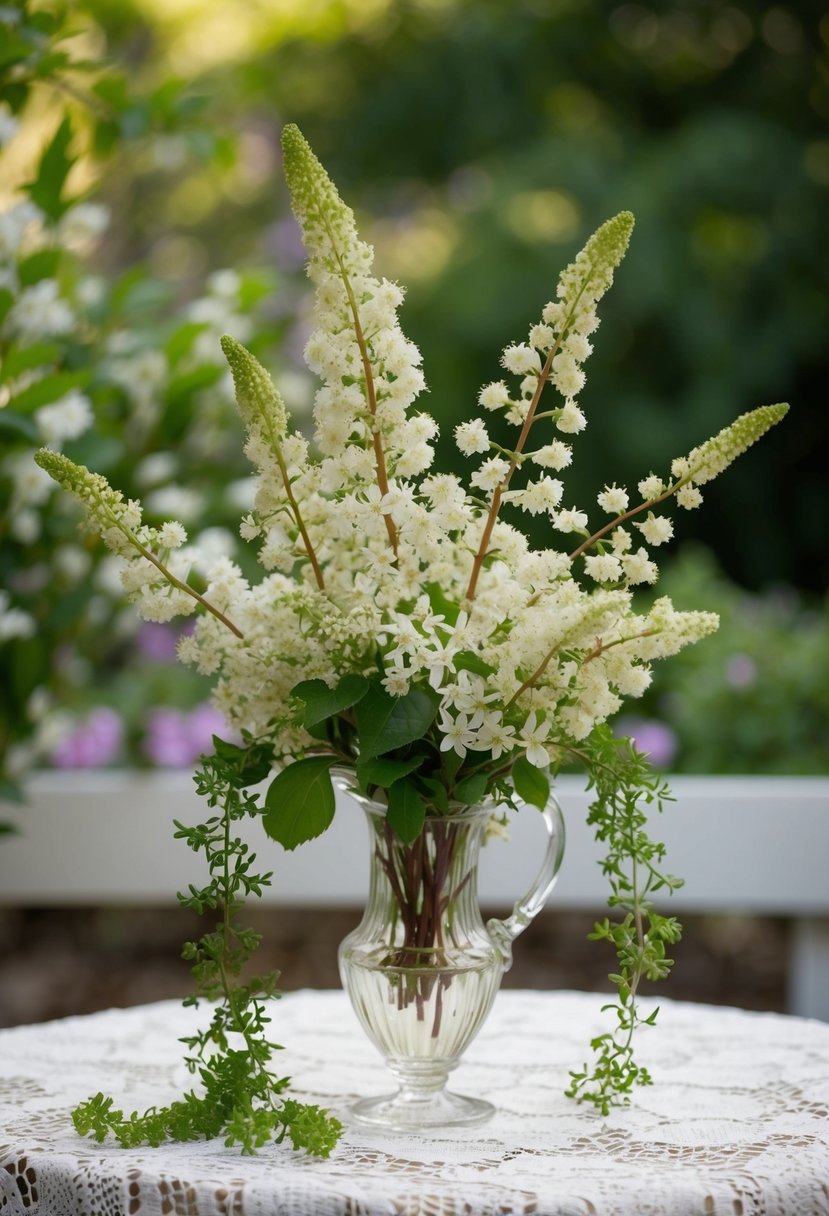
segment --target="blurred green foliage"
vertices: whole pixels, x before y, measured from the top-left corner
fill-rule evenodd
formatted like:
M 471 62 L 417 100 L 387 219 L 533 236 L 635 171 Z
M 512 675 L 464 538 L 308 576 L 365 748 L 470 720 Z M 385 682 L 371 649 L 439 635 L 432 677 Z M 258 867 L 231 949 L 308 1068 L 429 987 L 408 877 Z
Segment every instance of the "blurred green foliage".
M 116 53 L 146 72 L 187 66 L 218 127 L 242 131 L 239 162 L 207 183 L 191 224 L 183 222 L 182 200 L 157 200 L 143 213 L 141 239 L 151 241 L 148 216 L 163 226 L 174 213 L 206 257 L 276 257 L 284 271 L 297 261 L 282 197 L 275 197 L 276 136 L 283 120 L 298 121 L 349 200 L 380 222 L 365 226 L 377 244 L 381 268 L 410 286 L 403 324 L 424 352 L 431 410 L 444 425 L 443 465 L 455 462 L 450 429 L 474 409 L 477 388 L 496 374 L 500 348 L 523 335 L 573 248 L 606 216 L 629 207 L 639 221 L 631 250 L 604 313 L 604 326 L 581 401 L 591 420 L 567 494 L 587 504 L 612 467 L 632 483 L 755 405 L 790 399 L 793 412 L 777 435 L 709 491 L 706 509 L 684 522 L 685 535 L 705 538 L 737 581 L 752 588 L 782 580 L 821 590 L 829 572 L 824 536 L 829 500 L 821 452 L 829 432 L 823 401 L 829 321 L 829 266 L 822 235 L 829 188 L 829 21 L 824 6 L 809 0 L 787 7 L 701 0 L 612 4 L 597 0 L 384 0 L 265 6 L 243 40 L 243 13 L 223 10 L 231 53 L 208 41 L 222 6 L 203 0 L 174 21 L 153 4 L 90 0 L 89 8 L 113 34 Z
M 0 795 L 13 795 L 12 779 L 55 750 L 73 728 L 67 710 L 81 716 L 104 704 L 114 708 L 107 737 L 84 748 L 86 757 L 146 763 L 159 759 L 160 746 L 148 741 L 155 706 L 192 709 L 209 696 L 209 681 L 174 665 L 176 631 L 149 632 L 124 605 L 113 565 L 103 549 L 77 533 L 79 514 L 43 479 L 32 460 L 35 448 L 46 442 L 110 477 L 127 496 L 143 498 L 151 520 L 179 514 L 214 554 L 232 549 L 249 478 L 231 386 L 218 340 L 223 332 L 234 333 L 265 355 L 279 343 L 284 322 L 263 316 L 263 302 L 274 294 L 275 276 L 266 270 L 224 270 L 200 280 L 188 299 L 144 261 L 116 257 L 104 241 L 105 258 L 95 260 L 109 222 L 108 211 L 79 184 L 79 167 L 89 183 L 131 158 L 161 178 L 166 140 L 177 139 L 177 171 L 222 163 L 229 137 L 214 136 L 182 86 L 168 82 L 134 93 L 123 72 L 71 45 L 72 15 L 27 5 L 0 9 L 0 141 L 6 190 L 17 166 L 18 188 L 0 207 L 0 659 Z M 80 763 L 82 748 L 64 760 Z
M 709 551 L 693 543 L 682 548 L 660 582 L 659 593 L 669 594 L 679 608 L 702 605 L 720 615 L 720 630 L 700 644 L 684 650 L 666 665 L 655 665 L 653 683 L 643 699 L 630 706 L 634 714 L 666 726 L 672 734 L 673 755 L 666 758 L 672 772 L 711 773 L 826 774 L 829 735 L 829 596 L 820 601 L 802 597 L 793 588 L 779 584 L 759 594 L 746 592 L 726 578 Z M 615 724 L 619 734 L 637 733 L 637 721 L 623 717 Z M 647 740 L 647 723 L 642 738 Z

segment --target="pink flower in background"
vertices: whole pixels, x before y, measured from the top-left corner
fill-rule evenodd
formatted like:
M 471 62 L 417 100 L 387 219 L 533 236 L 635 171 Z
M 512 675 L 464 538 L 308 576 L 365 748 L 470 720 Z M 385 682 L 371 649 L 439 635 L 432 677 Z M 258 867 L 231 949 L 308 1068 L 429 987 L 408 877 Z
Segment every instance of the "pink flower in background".
M 617 719 L 614 729 L 616 734 L 621 737 L 630 737 L 638 751 L 648 756 L 653 766 L 660 769 L 666 768 L 673 762 L 678 750 L 678 740 L 673 730 L 664 723 L 657 720 L 630 716 Z
M 738 689 L 749 687 L 756 683 L 758 674 L 756 664 L 750 656 L 742 653 L 737 653 L 730 658 L 726 666 L 726 680 L 730 687 Z
M 221 713 L 207 702 L 188 712 L 161 707 L 150 709 L 147 721 L 144 748 L 147 755 L 157 766 L 174 768 L 189 767 L 195 764 L 201 754 L 213 752 L 212 735 L 217 734 L 223 737 L 228 737 L 228 725 Z
M 192 632 L 193 622 L 188 622 L 184 627 L 154 622 L 143 622 L 137 632 L 135 640 L 136 649 L 141 656 L 152 661 L 163 663 L 176 662 L 178 642 L 186 634 Z
M 58 744 L 52 754 L 52 761 L 57 768 L 66 769 L 98 768 L 113 762 L 118 756 L 123 738 L 124 728 L 120 716 L 113 710 L 107 707 L 99 707 L 91 712 L 84 721 Z

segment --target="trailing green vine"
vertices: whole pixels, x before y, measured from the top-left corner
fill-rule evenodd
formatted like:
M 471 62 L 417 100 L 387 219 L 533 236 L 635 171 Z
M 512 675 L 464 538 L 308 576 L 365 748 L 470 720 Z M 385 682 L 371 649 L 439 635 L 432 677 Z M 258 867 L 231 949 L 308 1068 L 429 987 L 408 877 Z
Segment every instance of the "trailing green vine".
M 652 1084 L 650 1072 L 634 1059 L 633 1042 L 638 1027 L 655 1024 L 658 1008 L 643 1018 L 636 1000 L 642 980 L 653 982 L 666 978 L 674 961 L 666 955 L 666 948 L 681 938 L 681 927 L 676 917 L 665 917 L 656 911 L 650 897 L 661 889 L 671 892 L 682 885 L 682 880 L 661 870 L 666 847 L 650 838 L 647 832 L 647 805 L 660 811 L 671 795 L 665 782 L 651 769 L 646 757 L 637 752 L 629 739 L 616 739 L 606 725 L 594 729 L 584 749 L 592 788 L 596 795 L 588 813 L 588 823 L 594 827 L 596 840 L 606 848 L 602 868 L 612 887 L 608 905 L 624 915 L 616 923 L 607 918 L 595 925 L 589 939 L 607 941 L 616 949 L 618 970 L 608 975 L 618 992 L 617 1000 L 602 1007 L 616 1016 L 616 1027 L 599 1035 L 590 1042 L 594 1055 L 592 1071 L 586 1063 L 580 1071 L 572 1071 L 567 1096 L 591 1103 L 606 1116 L 612 1106 L 628 1103 L 633 1086 Z
M 195 778 L 198 793 L 220 812 L 193 828 L 177 823 L 175 836 L 206 857 L 210 879 L 204 887 L 178 894 L 181 905 L 200 914 L 215 910 L 221 917 L 213 930 L 184 946 L 183 957 L 191 962 L 196 991 L 182 1003 L 194 1007 L 202 1001 L 216 1002 L 207 1028 L 181 1040 L 189 1051 L 184 1060 L 189 1071 L 201 1080 L 200 1092 L 190 1091 L 171 1104 L 125 1115 L 101 1092 L 78 1106 L 71 1115 L 77 1132 L 102 1142 L 111 1133 L 123 1147 L 222 1137 L 227 1146 L 239 1145 L 243 1154 L 251 1154 L 268 1142 L 288 1139 L 294 1148 L 327 1158 L 339 1139 L 343 1126 L 322 1108 L 282 1097 L 290 1082 L 272 1070 L 272 1057 L 277 1048 L 267 1037 L 269 1002 L 278 997 L 278 971 L 242 980 L 242 973 L 259 944 L 260 935 L 237 921 L 245 896 L 259 896 L 270 883 L 271 873 L 254 873 L 255 854 L 233 832 L 233 823 L 260 814 L 256 801 L 245 789 L 261 781 L 270 767 L 270 750 L 260 743 L 241 748 L 216 739 L 216 754 L 203 757 Z

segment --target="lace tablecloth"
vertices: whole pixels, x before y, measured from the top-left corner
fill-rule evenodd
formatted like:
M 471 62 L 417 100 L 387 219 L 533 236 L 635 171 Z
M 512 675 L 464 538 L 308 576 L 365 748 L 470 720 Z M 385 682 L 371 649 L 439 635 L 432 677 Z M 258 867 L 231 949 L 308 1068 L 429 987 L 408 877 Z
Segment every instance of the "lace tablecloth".
M 633 1106 L 603 1117 L 563 1097 L 568 1068 L 581 1063 L 592 1031 L 606 1024 L 598 996 L 573 993 L 501 992 L 491 1016 L 453 1077 L 453 1089 L 493 1100 L 499 1113 L 482 1128 L 417 1137 L 367 1132 L 351 1126 L 329 1161 L 314 1160 L 273 1144 L 249 1159 L 215 1142 L 130 1151 L 77 1138 L 67 1114 L 74 1103 L 101 1089 L 126 1110 L 170 1100 L 192 1081 L 182 1066 L 179 1038 L 208 1014 L 169 1002 L 0 1032 L 0 1211 L 3 1216 L 398 1216 L 725 1216 L 827 1216 L 829 1212 L 829 1025 L 786 1017 L 663 1001 L 658 1028 L 644 1032 L 641 1053 L 657 1083 L 637 1095 Z M 363 1035 L 341 992 L 304 992 L 285 997 L 274 1010 L 273 1037 L 287 1046 L 279 1059 L 297 1097 L 326 1105 L 346 1122 L 350 1100 L 392 1088 L 383 1064 Z

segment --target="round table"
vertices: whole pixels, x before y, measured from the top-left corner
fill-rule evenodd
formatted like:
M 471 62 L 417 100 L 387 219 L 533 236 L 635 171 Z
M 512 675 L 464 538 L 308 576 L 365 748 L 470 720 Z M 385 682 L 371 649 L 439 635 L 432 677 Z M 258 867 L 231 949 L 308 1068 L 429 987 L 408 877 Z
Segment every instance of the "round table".
M 453 1089 L 487 1098 L 499 1108 L 493 1120 L 479 1128 L 417 1136 L 375 1133 L 350 1126 L 329 1160 L 317 1160 L 272 1143 L 251 1159 L 214 1141 L 131 1151 L 78 1138 L 68 1118 L 73 1105 L 101 1089 L 126 1111 L 169 1101 L 193 1083 L 182 1064 L 179 1039 L 210 1013 L 169 1002 L 0 1031 L 0 1212 L 5 1216 L 386 1216 L 744 1216 L 829 1216 L 829 1024 L 788 1017 L 663 1000 L 658 1026 L 641 1035 L 640 1059 L 650 1068 L 656 1084 L 637 1093 L 632 1105 L 603 1116 L 564 1097 L 569 1068 L 582 1064 L 590 1036 L 608 1023 L 598 995 L 504 991 L 453 1079 Z M 291 1095 L 326 1106 L 348 1124 L 348 1106 L 355 1098 L 393 1088 L 381 1060 L 363 1035 L 342 992 L 306 992 L 285 996 L 273 1011 L 273 1038 L 287 1046 L 278 1057 L 281 1072 L 293 1076 Z

